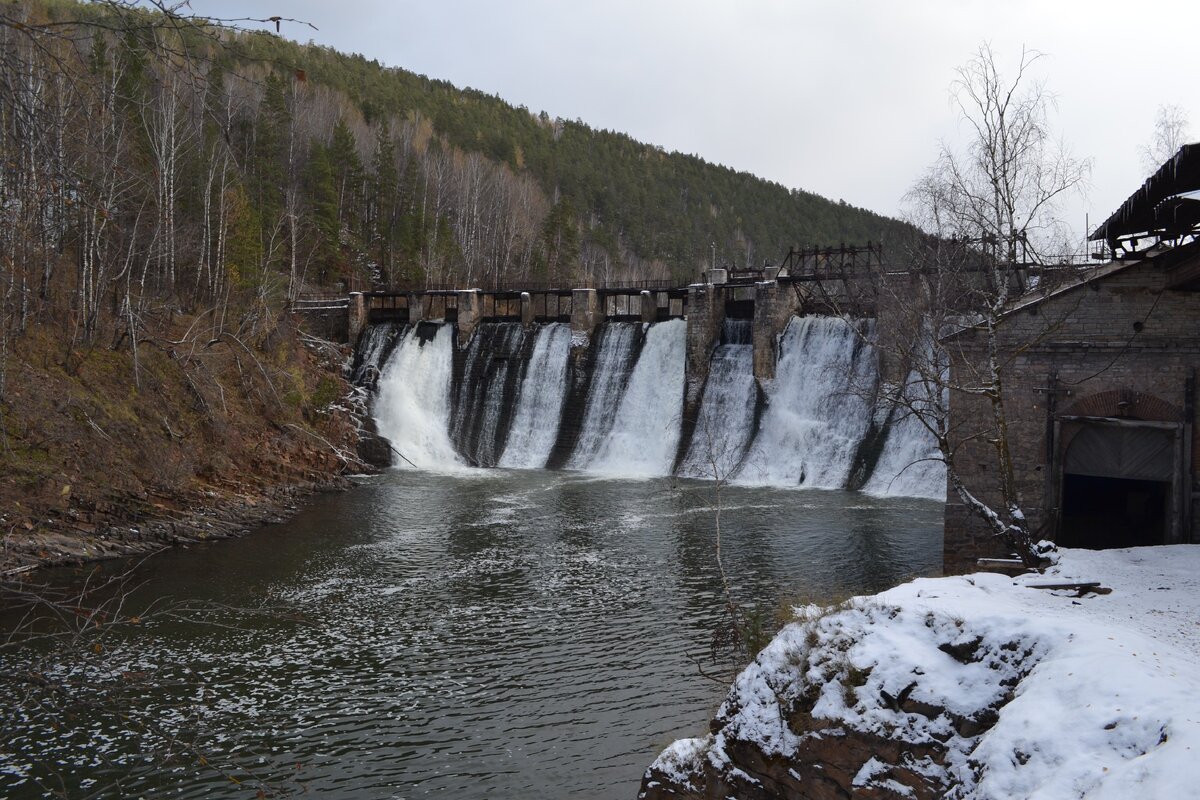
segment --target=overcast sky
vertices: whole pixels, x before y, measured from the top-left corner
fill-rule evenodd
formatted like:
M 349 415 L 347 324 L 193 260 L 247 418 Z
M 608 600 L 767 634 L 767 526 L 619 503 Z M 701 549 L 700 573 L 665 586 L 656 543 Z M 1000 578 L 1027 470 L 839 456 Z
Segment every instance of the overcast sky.
M 385 63 L 498 95 L 514 104 L 630 134 L 636 138 L 893 216 L 900 213 L 903 193 L 935 156 L 939 140 L 961 137 L 961 126 L 948 94 L 956 67 L 966 62 L 982 42 L 990 42 L 1003 66 L 1015 63 L 1023 46 L 1046 53 L 1037 71 L 1057 98 L 1055 128 L 1076 155 L 1095 160 L 1088 198 L 1072 201 L 1062 214 L 1080 235 L 1087 213 L 1094 228 L 1146 178 L 1137 152 L 1151 137 L 1157 106 L 1180 105 L 1191 120 L 1191 139 L 1200 139 L 1200 4 L 1197 0 L 1132 2 L 1028 0 L 557 0 L 375 0 L 239 2 L 192 0 L 196 12 L 216 16 L 291 16 L 309 21 L 319 29 L 285 24 L 283 35 L 364 54 Z

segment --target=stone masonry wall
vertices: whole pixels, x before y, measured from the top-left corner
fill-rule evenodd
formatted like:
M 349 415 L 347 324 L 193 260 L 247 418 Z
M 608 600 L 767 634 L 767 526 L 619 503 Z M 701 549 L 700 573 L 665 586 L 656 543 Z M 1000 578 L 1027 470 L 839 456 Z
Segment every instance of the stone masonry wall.
M 311 334 L 330 341 L 340 343 L 353 343 L 354 339 L 350 339 L 350 329 L 349 310 L 345 307 L 339 308 L 296 308 L 292 310 L 293 316 L 303 328 Z
M 772 281 L 757 283 L 754 288 L 754 315 L 752 328 L 753 342 L 753 374 L 760 381 L 774 379 L 777 359 L 778 339 L 786 327 L 792 315 L 800 312 L 796 294 L 791 286 L 778 284 Z
M 1195 410 L 1184 420 L 1186 386 L 1200 365 L 1200 293 L 1166 290 L 1164 275 L 1151 260 L 1134 264 L 1012 314 L 1001 329 L 1001 342 L 1009 352 L 1030 346 L 1010 359 L 1005 394 L 1009 433 L 1021 500 L 1035 532 L 1052 522 L 1059 475 L 1052 474 L 1052 457 L 1061 454 L 1061 440 L 1054 454 L 1048 452 L 1047 442 L 1053 416 L 1114 416 L 1187 423 L 1196 426 Z M 972 571 L 976 557 L 1005 555 L 983 526 L 952 494 L 946 506 L 944 562 L 947 572 Z M 993 504 L 998 497 L 995 453 L 985 436 L 964 442 L 956 457 L 957 468 L 968 488 Z M 956 393 L 951 398 L 952 424 L 963 438 L 988 430 L 992 417 L 985 400 Z M 953 380 L 971 383 L 971 365 L 982 359 L 983 337 L 966 333 L 951 340 Z M 1200 463 L 1200 450 L 1193 435 L 1190 442 L 1193 465 Z M 1192 513 L 1193 530 L 1184 532 L 1184 540 L 1200 541 L 1194 528 L 1198 515 Z M 1186 490 L 1197 491 L 1194 465 Z
M 724 294 L 714 285 L 696 284 L 689 287 L 687 311 L 686 369 L 687 383 L 684 416 L 694 416 L 697 412 L 703 386 L 708 374 L 710 356 L 713 348 L 718 343 L 725 316 Z

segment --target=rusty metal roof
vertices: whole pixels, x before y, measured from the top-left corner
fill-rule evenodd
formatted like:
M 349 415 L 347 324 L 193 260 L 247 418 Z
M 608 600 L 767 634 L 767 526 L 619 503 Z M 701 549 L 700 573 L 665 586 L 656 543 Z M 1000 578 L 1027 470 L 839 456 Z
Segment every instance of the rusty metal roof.
M 1136 234 L 1148 233 L 1164 238 L 1170 238 L 1192 231 L 1200 222 L 1200 201 L 1186 195 L 1200 189 L 1200 143 L 1186 144 L 1170 159 L 1166 162 L 1089 237 L 1092 241 L 1107 240 L 1112 247 L 1120 237 Z

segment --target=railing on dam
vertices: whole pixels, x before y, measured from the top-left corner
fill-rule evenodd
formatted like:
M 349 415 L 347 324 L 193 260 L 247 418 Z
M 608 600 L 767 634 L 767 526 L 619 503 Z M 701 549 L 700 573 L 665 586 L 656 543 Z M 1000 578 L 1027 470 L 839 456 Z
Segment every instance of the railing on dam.
M 432 320 L 455 324 L 460 340 L 467 340 L 480 322 L 569 323 L 575 331 L 586 333 L 605 321 L 653 322 L 687 318 L 689 330 L 696 329 L 697 353 L 719 332 L 722 319 L 730 318 L 754 320 L 765 340 L 777 334 L 792 314 L 815 313 L 874 315 L 873 293 L 859 290 L 892 273 L 884 266 L 883 247 L 870 242 L 865 247 L 791 248 L 782 265 L 757 268 L 709 268 L 690 285 L 678 280 L 583 280 L 572 286 L 536 281 L 493 282 L 468 286 L 424 282 L 351 292 L 347 296 L 309 295 L 294 300 L 292 311 L 327 328 L 330 338 L 353 341 L 366 326 L 382 322 L 414 323 Z
M 644 281 L 597 287 L 543 288 L 528 286 L 497 289 L 387 289 L 361 293 L 369 323 L 387 321 L 411 322 L 427 319 L 441 319 L 449 322 L 458 321 L 465 296 L 472 301 L 471 317 L 484 321 L 570 322 L 583 300 L 596 305 L 587 312 L 605 319 L 657 321 L 685 317 L 687 308 L 688 288 L 661 281 Z M 647 304 L 653 304 L 653 311 L 648 311 Z

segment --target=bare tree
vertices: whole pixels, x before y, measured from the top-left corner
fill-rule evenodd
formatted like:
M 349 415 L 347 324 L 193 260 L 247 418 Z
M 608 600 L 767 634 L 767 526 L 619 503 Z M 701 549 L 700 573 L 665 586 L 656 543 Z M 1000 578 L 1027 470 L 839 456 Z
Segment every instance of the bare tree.
M 1029 74 L 1042 55 L 1023 49 L 1013 77 L 1002 74 L 992 50 L 985 44 L 957 73 L 951 95 L 971 135 L 963 150 L 943 143 L 936 161 L 905 195 L 912 222 L 929 234 L 912 249 L 908 271 L 882 276 L 879 308 L 891 307 L 885 323 L 882 310 L 878 348 L 897 359 L 889 398 L 900 416 L 909 416 L 928 429 L 937 447 L 932 457 L 945 462 L 951 492 L 1028 566 L 1040 563 L 1044 549 L 1031 529 L 1018 492 L 1006 404 L 1006 387 L 1016 358 L 1033 340 L 1014 348 L 997 334 L 1006 316 L 1032 291 L 1047 292 L 1079 275 L 1055 255 L 1057 245 L 1067 238 L 1056 208 L 1063 197 L 1086 188 L 1091 162 L 1075 158 L 1052 135 L 1048 119 L 1053 97 Z M 968 443 L 985 443 L 993 457 L 995 485 L 967 486 L 958 467 L 959 450 Z M 948 405 L 953 402 L 974 413 L 956 414 L 952 428 Z M 1062 320 L 1046 319 L 1046 333 Z
M 1158 107 L 1155 119 L 1153 135 L 1150 142 L 1142 146 L 1139 152 L 1143 170 L 1148 174 L 1155 172 L 1161 165 L 1173 156 L 1187 142 L 1190 135 L 1188 118 L 1185 110 L 1177 105 L 1165 104 Z

